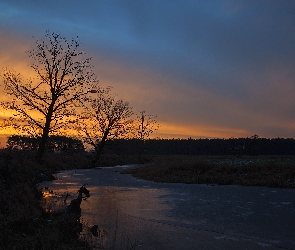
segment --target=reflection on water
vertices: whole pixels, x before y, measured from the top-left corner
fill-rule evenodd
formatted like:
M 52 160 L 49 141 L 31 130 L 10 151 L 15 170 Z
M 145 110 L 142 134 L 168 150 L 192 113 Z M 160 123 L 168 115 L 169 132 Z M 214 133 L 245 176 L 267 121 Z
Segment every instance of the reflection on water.
M 147 220 L 164 219 L 164 215 L 163 212 L 169 208 L 166 204 L 160 203 L 157 197 L 161 195 L 158 190 L 151 189 L 131 188 L 107 187 L 93 187 L 95 188 L 90 188 L 91 198 L 82 203 L 82 219 L 91 225 L 98 225 L 99 228 L 107 230 L 109 233 L 109 238 L 112 239 L 117 238 L 120 242 L 129 238 L 131 243 L 138 241 L 142 238 L 142 235 L 147 235 L 147 229 L 142 220 Z
M 51 182 L 45 182 L 40 185 L 44 187 L 48 185 L 50 190 L 54 190 L 55 195 L 49 196 L 53 202 L 54 210 L 48 201 L 46 205 L 50 211 L 63 208 L 69 205 L 70 201 L 76 197 L 78 188 L 88 180 L 87 188 L 90 192 L 90 198 L 83 200 L 81 204 L 82 214 L 81 219 L 87 227 L 88 232 L 84 231 L 82 235 L 90 240 L 94 244 L 99 241 L 99 245 L 106 247 L 115 247 L 115 249 L 130 249 L 134 244 L 138 245 L 143 241 L 148 241 L 147 236 L 152 238 L 150 228 L 146 227 L 146 221 L 160 221 L 166 219 L 166 213 L 171 209 L 163 197 L 169 193 L 166 189 L 152 189 L 147 186 L 139 187 L 101 186 L 92 185 L 99 182 L 101 172 L 95 172 L 98 176 L 86 170 L 63 173 L 58 175 L 58 180 Z M 97 232 L 95 236 L 89 232 L 91 228 Z M 68 195 L 70 197 L 65 200 Z M 88 176 L 90 173 L 91 177 Z
M 95 169 L 65 171 L 56 175 L 57 180 L 52 182 L 45 182 L 39 185 L 48 191 L 47 199 L 54 202 L 47 202 L 48 211 L 54 211 L 65 208 L 71 200 L 77 198 L 77 192 L 84 183 L 90 191 L 90 198 L 81 202 L 82 215 L 81 220 L 84 224 L 84 230 L 81 236 L 95 245 L 103 246 L 107 249 L 132 249 L 136 242 L 136 249 L 186 250 L 197 249 L 261 249 L 261 243 L 269 245 L 268 249 L 275 249 L 274 241 L 279 248 L 294 249 L 294 224 L 288 223 L 294 219 L 295 210 L 294 190 L 288 189 L 273 189 L 258 187 L 220 186 L 173 184 L 155 183 L 134 178 L 129 175 L 121 175 L 118 168 L 109 168 L 101 170 Z

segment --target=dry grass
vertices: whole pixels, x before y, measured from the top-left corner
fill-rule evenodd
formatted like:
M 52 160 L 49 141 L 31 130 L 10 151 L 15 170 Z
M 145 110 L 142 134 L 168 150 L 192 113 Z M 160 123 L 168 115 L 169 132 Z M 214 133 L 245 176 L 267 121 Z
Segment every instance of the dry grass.
M 158 182 L 183 183 L 230 185 L 265 186 L 270 187 L 293 188 L 295 187 L 295 157 L 249 157 L 239 158 L 223 156 L 221 157 L 197 156 L 158 156 L 150 163 L 146 164 L 140 168 L 128 170 L 124 172 L 131 174 L 137 177 Z

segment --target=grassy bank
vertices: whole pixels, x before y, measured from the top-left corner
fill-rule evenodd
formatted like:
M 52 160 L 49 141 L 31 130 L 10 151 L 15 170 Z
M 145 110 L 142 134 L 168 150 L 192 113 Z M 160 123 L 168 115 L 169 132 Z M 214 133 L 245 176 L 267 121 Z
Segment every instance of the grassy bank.
M 284 188 L 295 188 L 295 157 L 266 156 L 246 157 L 239 158 L 228 156 L 156 156 L 152 161 L 139 168 L 124 171 L 124 173 L 131 174 L 135 177 L 158 182 L 198 184 L 236 185 L 255 186 L 277 187 Z

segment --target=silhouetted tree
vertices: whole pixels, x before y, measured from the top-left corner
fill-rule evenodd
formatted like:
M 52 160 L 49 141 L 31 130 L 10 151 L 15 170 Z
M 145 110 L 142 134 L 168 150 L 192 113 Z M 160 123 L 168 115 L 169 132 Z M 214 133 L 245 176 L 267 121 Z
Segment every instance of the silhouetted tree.
M 102 155 L 103 149 L 107 140 L 112 140 L 116 138 L 123 138 L 127 136 L 132 129 L 133 120 L 132 117 L 133 113 L 129 103 L 119 99 L 117 101 L 116 96 L 111 94 L 109 87 L 105 89 L 98 89 L 95 97 L 88 98 L 87 103 L 85 103 L 85 110 L 83 114 L 80 118 L 77 124 L 77 128 L 80 132 L 83 138 L 85 143 L 89 144 L 94 147 L 95 151 L 95 159 L 93 164 L 96 165 L 101 155 Z
M 20 134 L 30 135 L 35 137 L 40 136 L 38 148 L 37 159 L 41 160 L 43 156 L 47 140 L 50 134 L 54 134 L 68 127 L 71 122 L 75 121 L 74 117 L 80 100 L 92 89 L 92 84 L 95 82 L 94 75 L 91 70 L 90 59 L 85 57 L 85 53 L 79 50 L 80 45 L 77 39 L 68 40 L 59 34 L 54 33 L 50 34 L 47 32 L 44 40 L 36 40 L 36 46 L 29 51 L 29 56 L 35 61 L 31 66 L 37 75 L 36 79 L 25 80 L 18 74 L 11 70 L 5 70 L 3 75 L 4 79 L 4 85 L 6 93 L 11 96 L 11 100 L 1 103 L 2 108 L 13 111 L 13 116 L 5 120 L 5 126 L 13 127 Z
M 257 155 L 258 151 L 258 140 L 259 136 L 256 134 L 254 134 L 254 135 L 250 137 L 251 141 L 249 147 L 250 145 L 250 149 L 249 150 L 251 155 Z
M 30 150 L 30 151 L 39 149 L 38 148 L 38 142 L 37 138 L 26 136 L 14 135 L 12 135 L 8 137 L 6 144 L 7 149 L 14 150 Z
M 139 117 L 138 115 L 136 121 L 135 119 L 134 128 L 135 128 L 134 137 L 140 141 L 139 156 L 139 161 L 142 162 L 142 160 L 141 158 L 144 150 L 144 146 L 145 140 L 149 139 L 152 133 L 154 133 L 159 127 L 159 125 L 156 119 L 156 116 L 146 114 L 146 111 L 141 111 Z

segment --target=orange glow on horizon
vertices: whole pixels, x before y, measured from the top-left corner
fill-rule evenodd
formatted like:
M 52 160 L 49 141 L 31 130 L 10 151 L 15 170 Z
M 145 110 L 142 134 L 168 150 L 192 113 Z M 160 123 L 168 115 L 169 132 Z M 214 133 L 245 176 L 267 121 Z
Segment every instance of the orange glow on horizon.
M 192 138 L 196 139 L 201 138 L 229 138 L 234 137 L 241 138 L 245 137 L 250 136 L 250 133 L 244 130 L 238 129 L 223 128 L 203 125 L 195 126 L 189 126 L 173 124 L 164 123 L 160 123 L 160 129 L 154 133 L 150 138 L 169 139 L 185 139 Z M 7 137 L 14 134 L 12 130 L 7 132 L 0 131 L 0 139 L 1 143 L 0 146 L 3 147 L 6 143 Z M 72 131 L 67 131 L 65 135 L 72 136 L 77 135 Z
M 191 137 L 192 138 L 222 138 L 241 137 L 245 137 L 249 136 L 249 132 L 246 131 L 241 129 L 226 128 L 214 126 L 206 125 L 202 125 L 192 126 L 172 124 L 164 123 L 160 123 L 160 127 L 158 131 L 155 133 L 161 138 L 168 139 L 175 138 L 186 139 Z

